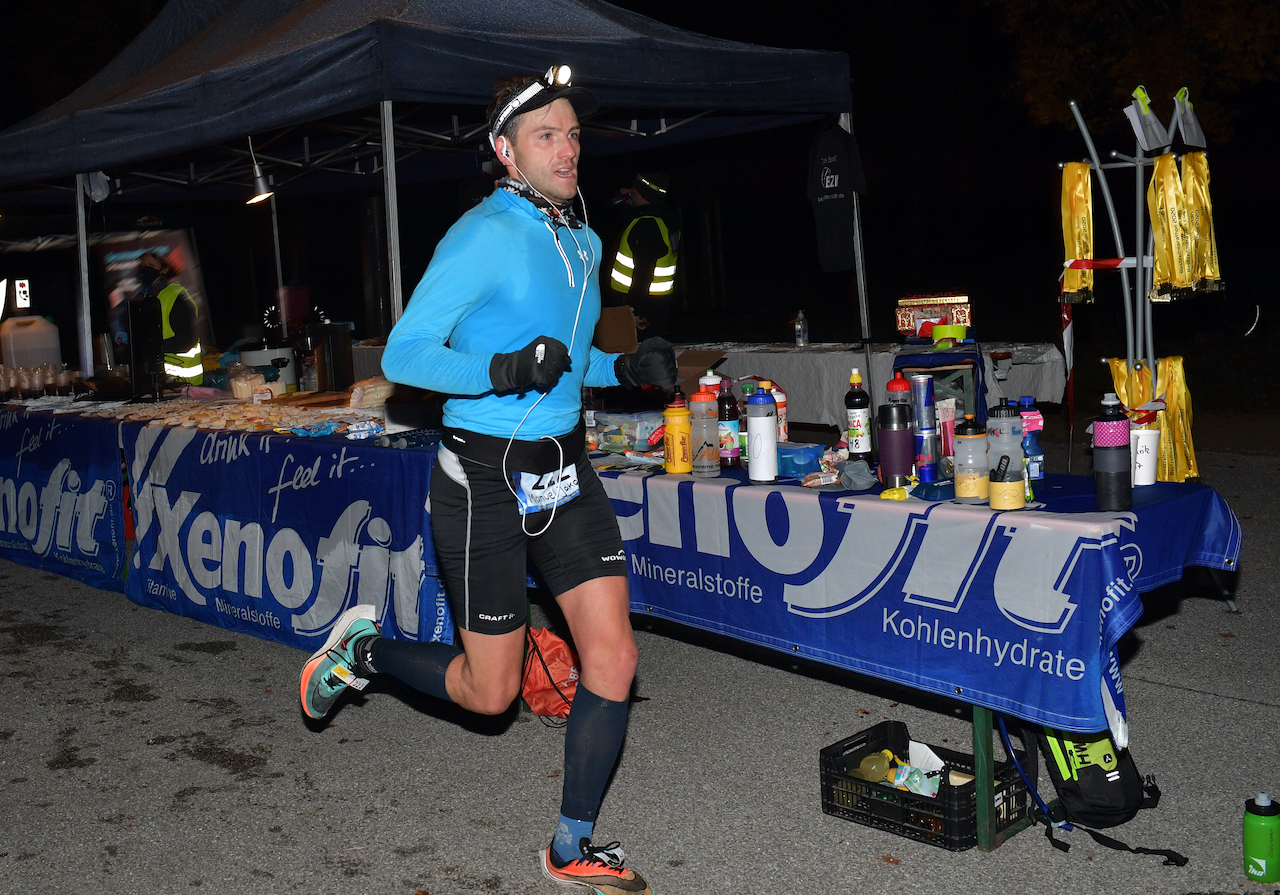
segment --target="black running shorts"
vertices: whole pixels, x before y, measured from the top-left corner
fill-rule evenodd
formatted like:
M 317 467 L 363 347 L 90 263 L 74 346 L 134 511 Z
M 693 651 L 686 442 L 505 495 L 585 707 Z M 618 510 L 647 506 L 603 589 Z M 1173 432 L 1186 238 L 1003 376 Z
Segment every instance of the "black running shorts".
M 489 634 L 508 633 L 525 625 L 527 616 L 526 587 L 527 559 L 531 557 L 553 595 L 558 596 L 587 581 L 601 577 L 627 575 L 626 557 L 612 506 L 583 449 L 581 432 L 561 437 L 565 460 L 576 466 L 580 495 L 556 508 L 554 518 L 543 534 L 551 511 L 532 512 L 522 517 L 508 485 L 512 470 L 540 473 L 557 470 L 560 456 L 547 460 L 546 441 L 534 457 L 516 450 L 506 456 L 507 477 L 503 476 L 501 454 L 492 465 L 473 457 L 494 461 L 493 453 L 484 449 L 490 437 L 473 433 L 447 431 L 429 485 L 433 537 L 456 623 L 468 631 Z M 465 456 L 450 449 L 451 444 L 473 456 Z M 504 448 L 507 439 L 497 439 Z

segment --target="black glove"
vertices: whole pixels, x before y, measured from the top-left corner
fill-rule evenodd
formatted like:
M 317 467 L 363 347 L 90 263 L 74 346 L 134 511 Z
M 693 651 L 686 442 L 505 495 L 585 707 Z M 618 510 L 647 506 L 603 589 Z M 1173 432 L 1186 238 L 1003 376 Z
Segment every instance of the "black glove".
M 636 353 L 621 355 L 615 360 L 614 369 L 620 384 L 630 388 L 637 388 L 644 384 L 650 384 L 663 389 L 674 387 L 677 382 L 677 364 L 672 344 L 662 337 L 652 337 L 640 342 Z
M 491 361 L 489 372 L 494 391 L 500 393 L 523 392 L 532 389 L 546 391 L 552 387 L 569 364 L 569 351 L 561 341 L 548 336 L 539 336 L 523 349 L 505 354 L 496 354 Z

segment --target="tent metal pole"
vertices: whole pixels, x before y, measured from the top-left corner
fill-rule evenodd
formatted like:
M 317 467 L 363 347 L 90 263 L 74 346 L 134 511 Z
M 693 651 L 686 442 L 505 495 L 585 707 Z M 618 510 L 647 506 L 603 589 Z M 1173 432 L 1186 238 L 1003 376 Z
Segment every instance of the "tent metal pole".
M 78 284 L 78 340 L 80 367 L 83 378 L 88 379 L 95 374 L 92 344 L 90 300 L 89 295 L 89 278 L 87 252 L 87 232 L 85 202 L 88 185 L 87 174 L 76 174 L 76 193 L 77 252 L 79 279 Z
M 277 278 L 276 306 L 280 339 L 287 339 L 287 324 L 286 319 L 281 257 L 276 200 L 274 192 L 269 196 L 275 263 Z
M 871 363 L 871 340 L 865 271 L 865 260 L 860 211 L 860 196 L 856 191 L 852 191 L 854 218 L 854 254 L 856 283 L 863 350 L 866 382 L 872 388 L 873 406 L 877 405 L 875 397 L 886 383 L 876 384 L 873 380 L 873 373 Z M 840 127 L 851 134 L 851 113 L 841 113 L 839 120 Z
M 384 100 L 380 102 L 381 132 L 384 158 L 383 167 L 383 180 L 387 221 L 388 263 L 392 325 L 398 322 L 403 312 L 403 301 L 400 256 L 400 244 L 396 173 L 396 155 L 392 101 Z

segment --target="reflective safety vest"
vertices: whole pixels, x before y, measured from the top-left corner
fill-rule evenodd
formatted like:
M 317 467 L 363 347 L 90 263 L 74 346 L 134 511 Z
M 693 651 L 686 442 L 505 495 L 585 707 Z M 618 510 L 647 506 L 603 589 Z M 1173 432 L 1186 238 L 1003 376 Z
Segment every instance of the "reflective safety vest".
M 656 222 L 667 249 L 666 253 L 657 260 L 649 288 L 649 295 L 668 295 L 673 289 L 678 257 L 669 229 L 661 217 L 649 216 L 650 219 Z M 622 235 L 611 273 L 611 286 L 616 292 L 629 293 L 632 284 L 635 262 L 629 243 L 629 236 L 633 227 L 646 217 L 640 217 L 630 223 Z
M 198 339 L 192 347 L 180 353 L 165 352 L 163 356 L 163 366 L 165 373 L 193 385 L 201 385 L 203 374 L 202 349 Z M 173 338 L 176 334 L 171 326 L 170 314 L 174 306 L 180 298 L 185 297 L 190 300 L 190 296 L 180 284 L 172 283 L 163 288 L 157 296 L 161 309 L 162 335 L 165 340 Z

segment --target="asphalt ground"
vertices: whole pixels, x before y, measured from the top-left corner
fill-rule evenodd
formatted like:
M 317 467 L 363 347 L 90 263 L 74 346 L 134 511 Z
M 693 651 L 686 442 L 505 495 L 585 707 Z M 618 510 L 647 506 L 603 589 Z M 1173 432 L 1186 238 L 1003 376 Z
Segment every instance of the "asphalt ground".
M 5 685 L 0 723 L 0 893 L 75 893 L 548 893 L 559 890 L 538 869 L 537 852 L 548 843 L 559 804 L 563 733 L 516 709 L 497 719 L 475 718 L 384 680 L 342 703 L 327 724 L 307 724 L 298 709 L 297 683 L 303 652 L 153 610 L 44 572 L 0 561 L 0 644 Z M 1156 776 L 1165 795 L 1160 805 L 1111 833 L 1134 846 L 1175 849 L 1191 859 L 1183 868 L 1165 866 L 1159 857 L 1109 851 L 1078 832 L 1061 835 L 1073 847 L 1065 854 L 1051 848 L 1039 828 L 1020 833 L 992 853 L 947 851 L 823 814 L 819 803 L 819 749 L 885 719 L 905 721 L 914 738 L 967 753 L 972 748 L 968 708 L 860 677 L 636 618 L 641 660 L 626 746 L 600 816 L 597 840 L 619 839 L 656 892 L 773 895 L 797 892 L 926 893 L 1266 893 L 1280 887 L 1248 884 L 1241 867 L 1241 818 L 1244 802 L 1259 789 L 1280 790 L 1277 567 L 1280 476 L 1271 456 L 1201 452 L 1202 476 L 1222 493 L 1242 521 L 1246 544 L 1235 587 L 1241 614 L 1230 614 L 1202 569 L 1143 597 L 1145 614 L 1122 643 L 1123 673 L 1138 768 Z M 1065 468 L 1065 444 L 1049 444 L 1050 469 Z

